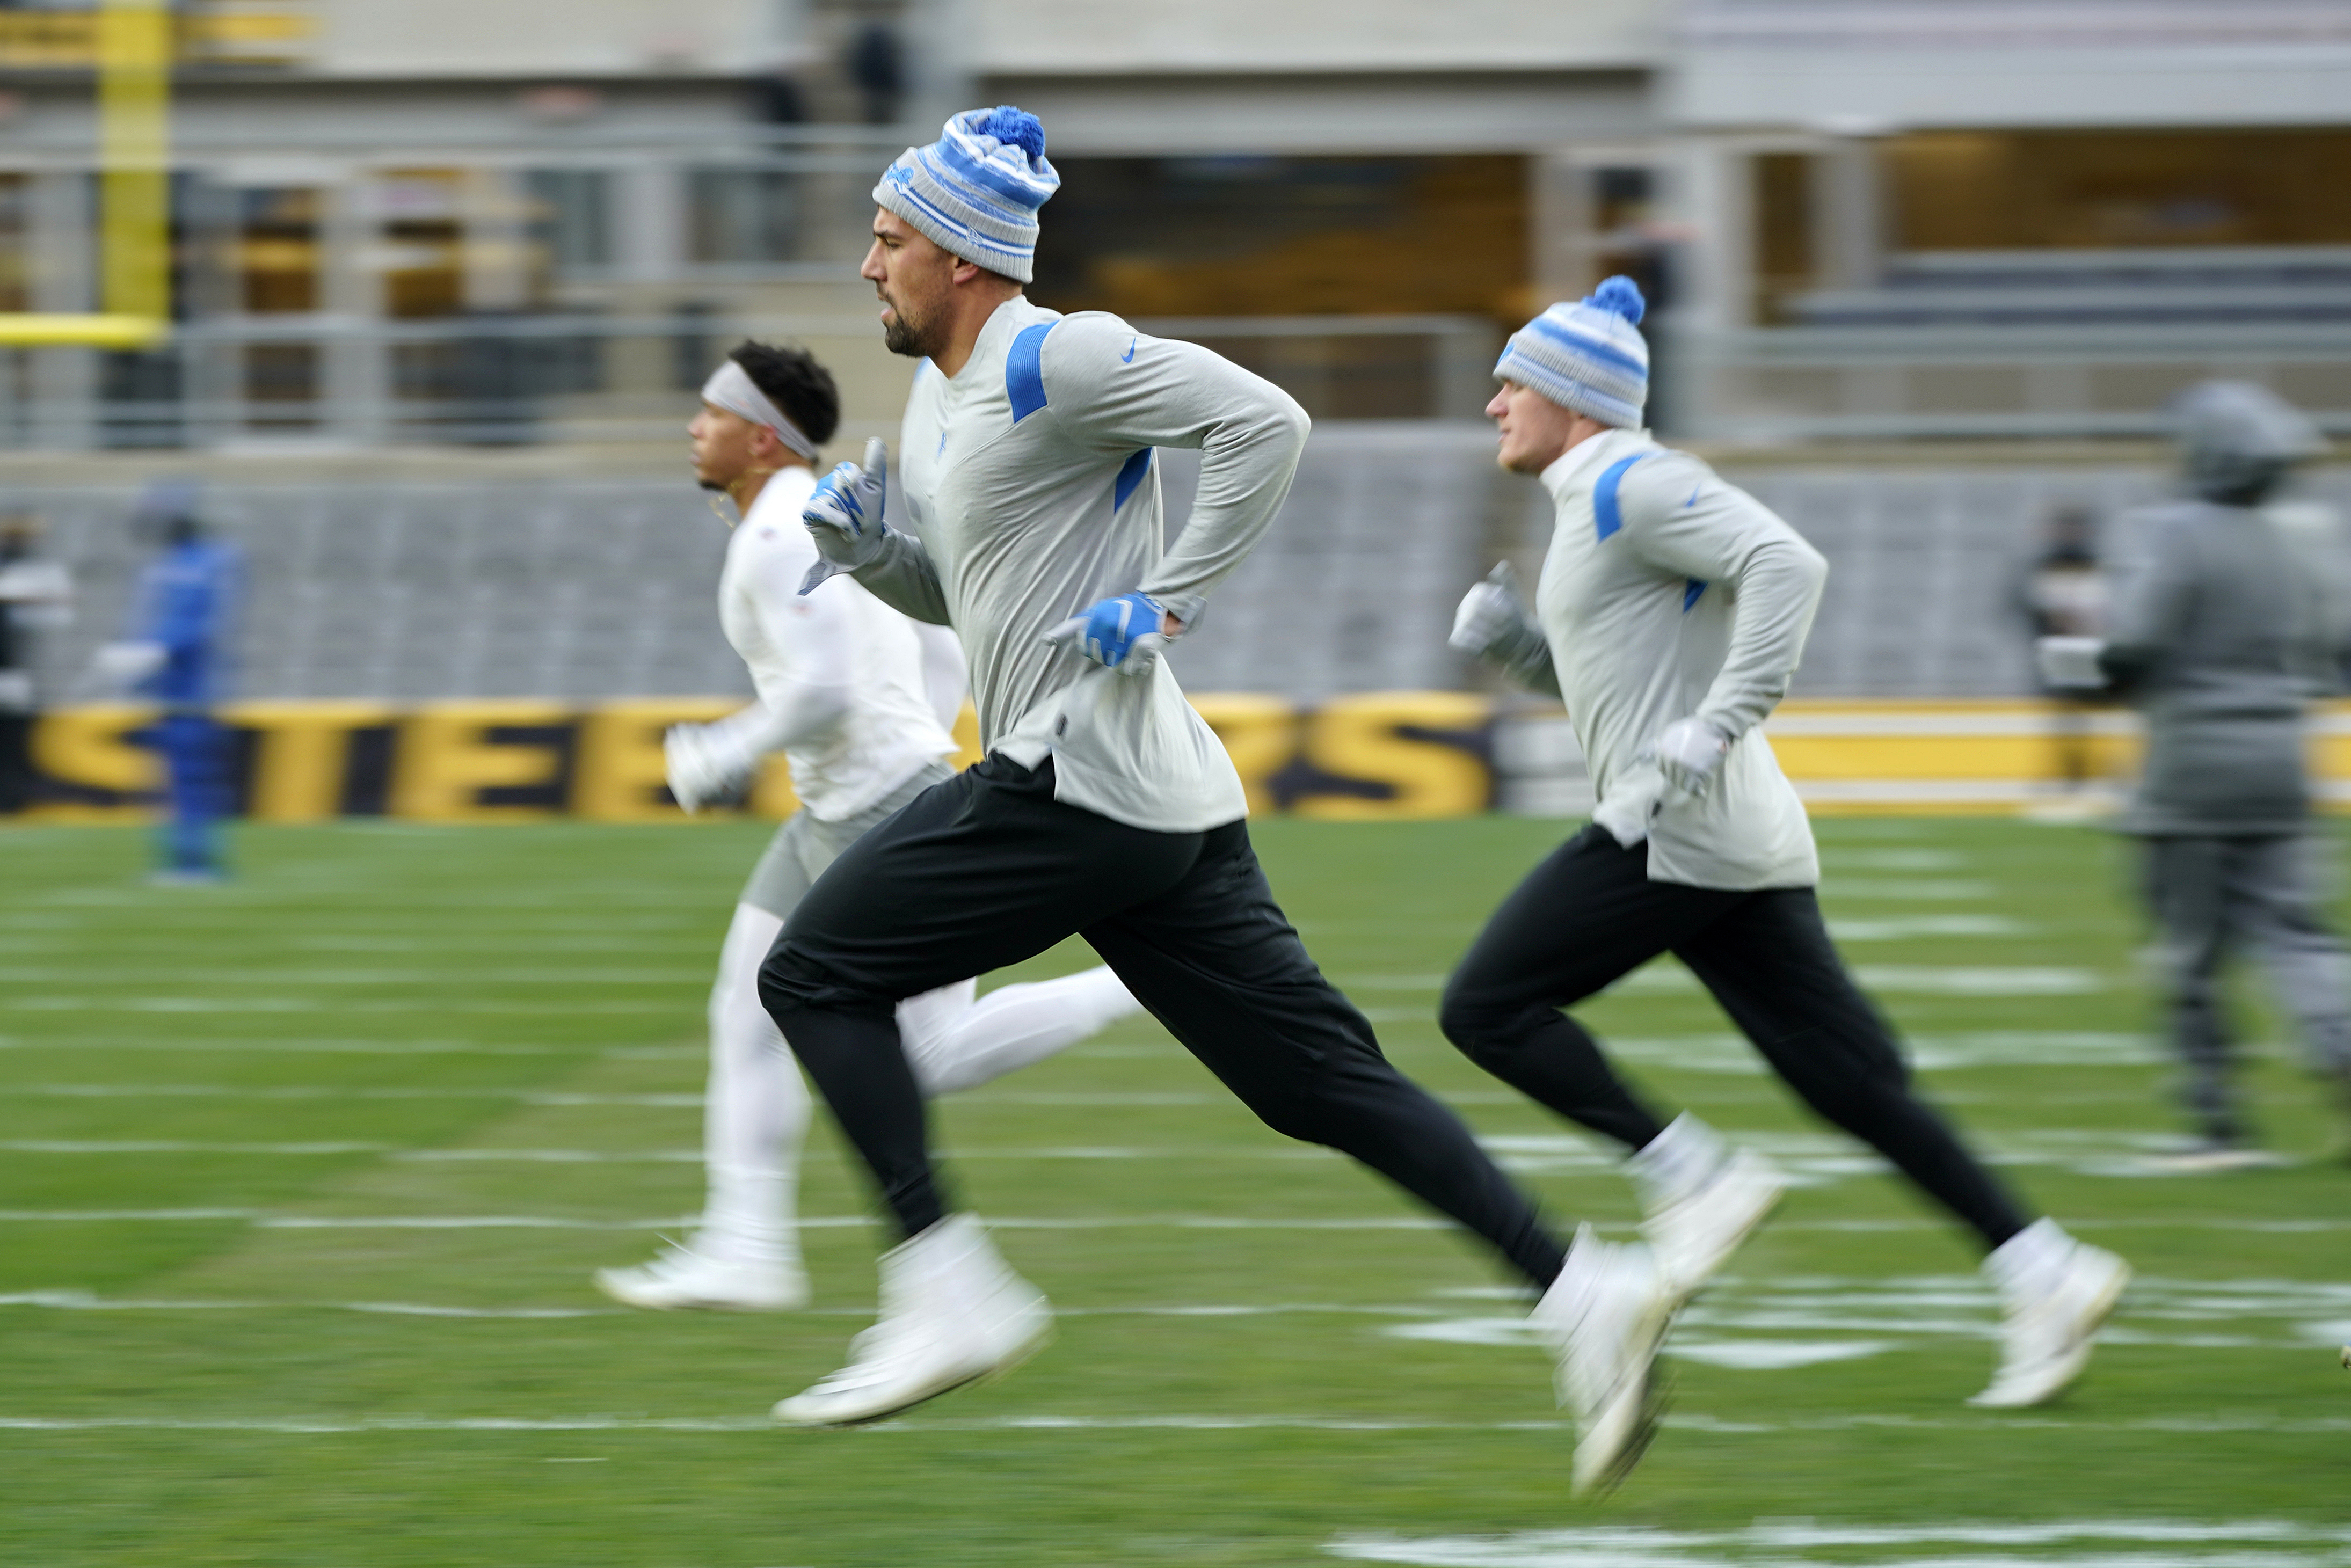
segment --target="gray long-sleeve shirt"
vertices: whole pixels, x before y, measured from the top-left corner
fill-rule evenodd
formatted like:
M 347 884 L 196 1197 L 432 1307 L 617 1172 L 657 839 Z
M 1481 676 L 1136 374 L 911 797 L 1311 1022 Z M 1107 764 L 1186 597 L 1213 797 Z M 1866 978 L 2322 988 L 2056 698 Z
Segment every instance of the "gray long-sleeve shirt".
M 2124 522 L 2124 545 L 2111 593 L 2109 635 L 2101 665 L 2145 715 L 2147 744 L 2141 782 L 2124 823 L 2126 831 L 2148 835 L 2292 833 L 2302 830 L 2307 810 L 2303 728 L 2305 704 L 2323 685 L 2344 632 L 2331 590 L 2339 577 L 2337 562 L 2303 559 L 2274 521 L 2255 509 L 2183 500 L 2137 513 Z
M 1557 526 L 1539 584 L 1536 608 L 1543 635 L 1490 650 L 1531 686 L 1557 693 L 1566 704 L 1601 800 L 1656 789 L 1658 778 L 1638 756 L 1672 722 L 1693 715 L 1733 742 L 1710 787 L 1697 799 L 1669 791 L 1648 835 L 1650 880 L 1738 890 L 1815 884 L 1819 867 L 1805 810 L 1757 727 L 1787 692 L 1825 583 L 1826 562 L 1781 518 L 1692 455 L 1662 446 L 1644 432 L 1618 430 L 1585 439 L 1541 474 L 1557 507 Z
M 925 363 L 909 395 L 884 555 L 855 575 L 874 594 L 914 617 L 955 627 L 969 663 L 983 747 L 1029 768 L 1053 755 L 1059 800 L 1131 825 L 1163 831 L 1198 831 L 1246 816 L 1244 789 L 1220 742 L 1186 700 L 1165 657 L 1140 674 L 1102 667 L 1044 634 L 1100 600 L 1141 588 L 1193 627 L 1210 591 L 1238 564 L 1272 521 L 1287 492 L 1309 429 L 1305 413 L 1280 389 L 1197 345 L 1148 337 L 1106 313 L 1059 314 L 1016 296 L 989 318 L 967 364 L 951 379 Z M 1189 522 L 1165 549 L 1155 446 L 1202 450 L 1200 483 Z

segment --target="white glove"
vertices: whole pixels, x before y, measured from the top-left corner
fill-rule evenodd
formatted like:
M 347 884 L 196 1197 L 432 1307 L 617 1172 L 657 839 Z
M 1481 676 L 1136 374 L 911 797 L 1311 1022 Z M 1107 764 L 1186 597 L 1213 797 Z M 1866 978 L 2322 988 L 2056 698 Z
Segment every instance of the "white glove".
M 162 643 L 145 641 L 105 643 L 94 652 L 89 669 L 89 679 L 98 685 L 118 691 L 129 691 L 146 682 L 163 667 L 169 654 Z
M 1518 594 L 1517 576 L 1508 560 L 1498 564 L 1485 580 L 1471 587 L 1459 603 L 1448 641 L 1449 647 L 1474 655 L 1481 654 L 1512 631 L 1526 625 L 1528 618 Z
M 1693 716 L 1668 725 L 1645 754 L 1653 759 L 1666 781 L 1681 792 L 1696 797 L 1706 793 L 1729 748 L 1731 741 Z
M 1633 848 L 1647 838 L 1650 824 L 1662 809 L 1667 788 L 1666 780 L 1654 766 L 1637 765 L 1593 808 L 1593 821 L 1607 831 L 1625 850 Z
M 664 747 L 667 787 L 682 809 L 691 814 L 708 804 L 734 798 L 748 786 L 758 771 L 760 759 L 736 727 L 722 720 L 715 724 L 674 726 L 665 733 Z
M 868 441 L 863 466 L 845 462 L 838 465 L 820 481 L 804 507 L 800 517 L 811 535 L 820 559 L 805 576 L 799 592 L 806 594 L 832 575 L 852 571 L 876 559 L 883 548 L 886 488 L 886 445 L 880 438 Z
M 2103 639 L 2082 636 L 2043 636 L 2035 642 L 2035 658 L 2042 682 L 2051 688 L 2071 690 L 2098 690 L 2109 685 L 2097 662 L 2106 644 Z

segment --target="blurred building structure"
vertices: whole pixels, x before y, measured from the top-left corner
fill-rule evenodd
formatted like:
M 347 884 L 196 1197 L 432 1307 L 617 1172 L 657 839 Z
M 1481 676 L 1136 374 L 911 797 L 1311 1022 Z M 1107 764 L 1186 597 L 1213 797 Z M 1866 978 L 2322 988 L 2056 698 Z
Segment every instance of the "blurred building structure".
M 1497 334 L 1610 271 L 1631 271 L 1656 295 L 1660 424 L 1713 441 L 2145 434 L 2169 390 L 2215 371 L 2262 378 L 2340 427 L 2351 419 L 2351 13 L 2329 0 L 1207 0 L 1174 9 L 1145 0 L 578 0 L 554 14 L 534 0 L 179 0 L 173 198 L 178 335 L 158 354 L 14 350 L 0 368 L 0 444 L 45 447 L 648 439 L 721 336 L 754 329 L 807 337 L 849 371 L 852 438 L 893 416 L 904 373 L 872 345 L 869 297 L 852 277 L 877 163 L 964 99 L 1019 101 L 1042 114 L 1065 177 L 1040 256 L 1039 298 L 1064 308 L 1102 307 L 1206 340 L 1286 382 L 1323 418 L 1472 417 Z M 93 298 L 91 0 L 0 6 L 0 308 L 86 309 Z
M 255 690 L 291 697 L 716 691 L 734 677 L 705 612 L 718 540 L 677 469 L 682 422 L 708 364 L 746 332 L 806 340 L 843 382 L 842 452 L 894 431 L 911 367 L 881 350 L 870 289 L 856 279 L 876 170 L 962 103 L 1018 101 L 1043 116 L 1065 184 L 1046 214 L 1035 296 L 1207 341 L 1292 390 L 1319 424 L 1287 521 L 1183 661 L 1188 686 L 1325 695 L 1469 680 L 1440 635 L 1455 596 L 1496 554 L 1532 552 L 1525 483 L 1492 473 L 1479 417 L 1499 339 L 1544 303 L 1628 271 L 1651 293 L 1656 423 L 1704 446 L 1829 550 L 1837 570 L 1801 689 L 1813 695 L 1989 695 L 2029 689 L 2008 622 L 2007 585 L 2049 505 L 2134 500 L 2162 482 L 2153 454 L 2112 444 L 2152 434 L 2173 390 L 2215 372 L 2261 380 L 2351 433 L 2351 7 L 2328 0 L 179 0 L 173 123 L 174 337 L 152 354 L 0 348 L 0 500 L 41 513 L 101 606 L 119 577 L 119 503 L 151 472 L 202 468 L 255 565 Z M 0 309 L 85 310 L 95 303 L 93 0 L 0 5 Z M 1252 604 L 1326 608 L 1318 661 L 1264 656 Z M 1898 586 L 1925 570 L 1939 589 L 1929 616 Z
M 2338 430 L 2351 429 L 2351 9 L 2329 0 L 2252 0 L 2221 7 L 2175 0 L 1687 0 L 1660 105 L 1677 134 L 1686 208 L 1703 225 L 1702 271 L 1680 318 L 1691 427 L 1730 441 L 1813 436 L 2090 435 L 2147 433 L 2165 398 L 2216 373 L 2265 381 Z

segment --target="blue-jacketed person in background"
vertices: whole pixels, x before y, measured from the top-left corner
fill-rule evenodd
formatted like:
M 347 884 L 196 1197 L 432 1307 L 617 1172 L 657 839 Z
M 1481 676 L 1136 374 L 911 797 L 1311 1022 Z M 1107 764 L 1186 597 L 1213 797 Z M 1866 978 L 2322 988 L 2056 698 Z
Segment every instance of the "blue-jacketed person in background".
M 155 700 L 162 707 L 151 739 L 166 765 L 168 814 L 160 842 L 162 860 L 155 880 L 165 883 L 211 883 L 224 876 L 220 823 L 231 807 L 228 736 L 213 711 L 226 695 L 241 575 L 241 559 L 232 546 L 211 537 L 202 521 L 193 486 L 174 483 L 155 486 L 143 497 L 131 523 L 136 534 L 158 546 L 138 585 L 131 638 L 102 647 L 97 656 L 97 674 L 112 684 Z

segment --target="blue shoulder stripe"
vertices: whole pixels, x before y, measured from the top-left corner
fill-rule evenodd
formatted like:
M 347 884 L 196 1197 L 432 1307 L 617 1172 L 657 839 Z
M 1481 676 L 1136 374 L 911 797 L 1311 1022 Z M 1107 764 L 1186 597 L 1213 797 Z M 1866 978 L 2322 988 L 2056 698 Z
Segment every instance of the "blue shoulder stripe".
M 1594 487 L 1593 501 L 1597 540 L 1604 541 L 1621 529 L 1622 520 L 1618 498 L 1618 490 L 1622 478 L 1628 469 L 1648 454 L 1641 453 L 1621 459 L 1604 471 Z
M 1015 423 L 1047 405 L 1047 397 L 1041 376 L 1041 350 L 1045 338 L 1056 323 L 1050 321 L 1030 326 L 1018 333 L 1006 361 L 1006 385 Z
M 1147 447 L 1134 453 L 1123 465 L 1114 481 L 1113 511 L 1122 508 L 1135 489 L 1149 474 L 1155 450 Z

